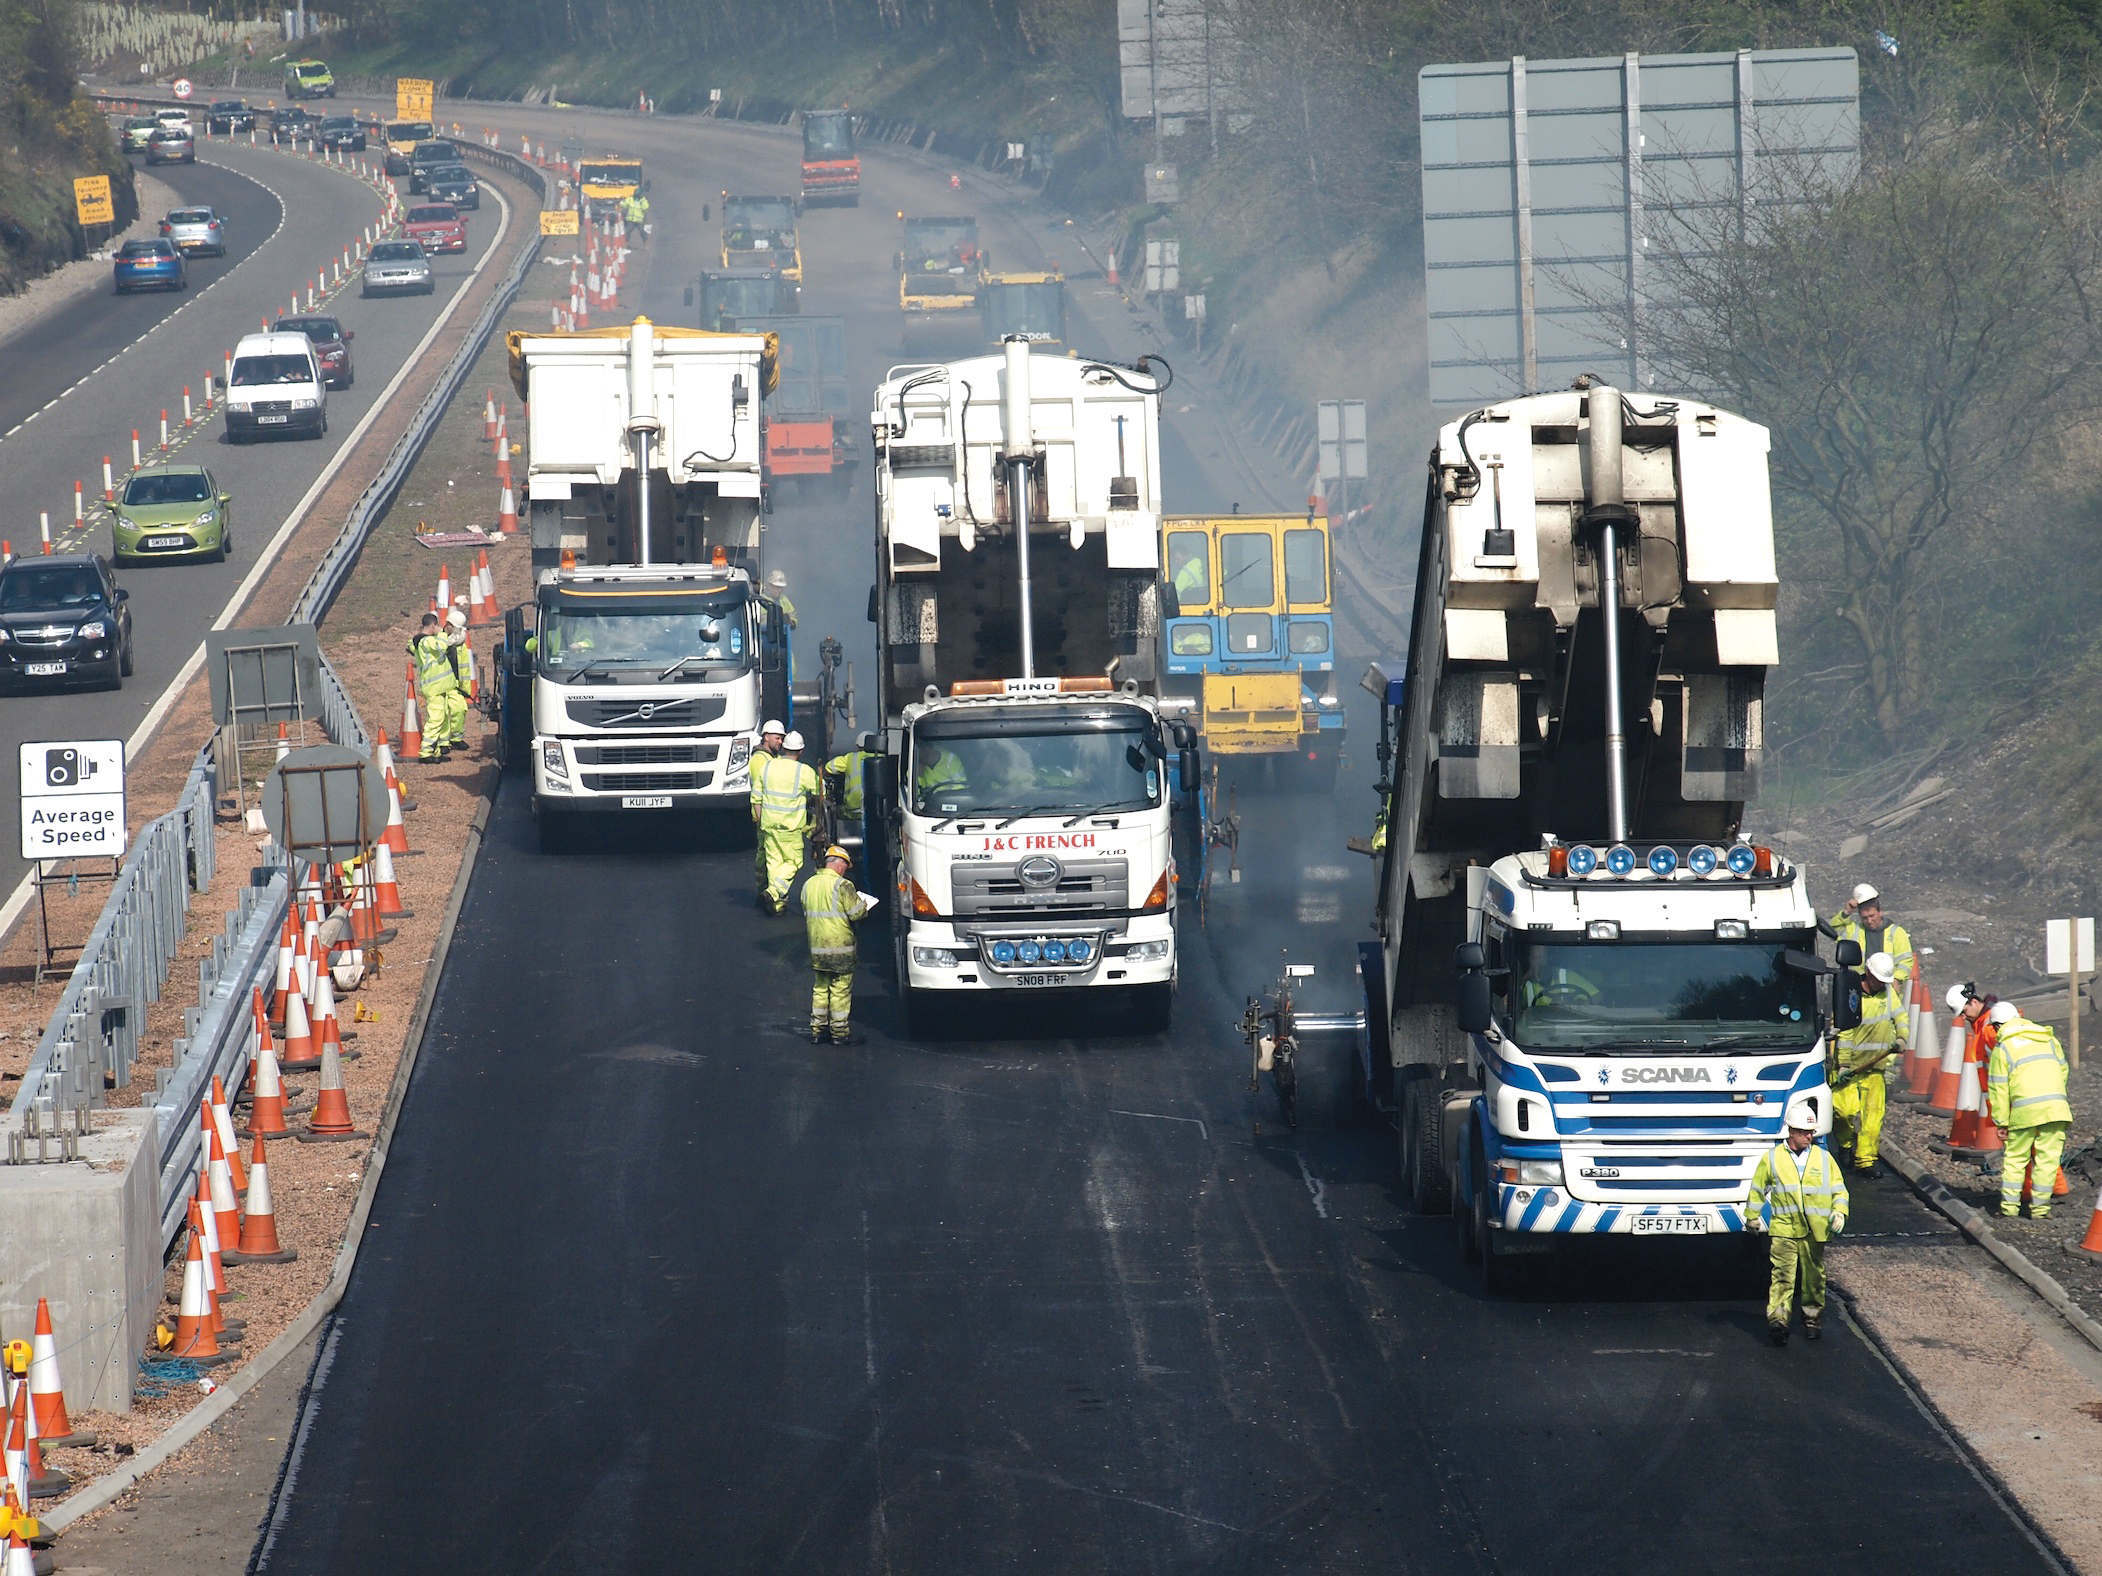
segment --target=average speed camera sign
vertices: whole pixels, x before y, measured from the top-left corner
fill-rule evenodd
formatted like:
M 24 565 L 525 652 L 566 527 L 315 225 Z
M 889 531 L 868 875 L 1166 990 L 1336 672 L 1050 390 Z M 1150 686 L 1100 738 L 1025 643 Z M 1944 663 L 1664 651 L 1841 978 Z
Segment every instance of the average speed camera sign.
M 21 858 L 42 861 L 78 857 L 120 857 L 126 848 L 125 764 L 122 740 L 30 742 L 19 746 L 19 792 L 21 811 Z

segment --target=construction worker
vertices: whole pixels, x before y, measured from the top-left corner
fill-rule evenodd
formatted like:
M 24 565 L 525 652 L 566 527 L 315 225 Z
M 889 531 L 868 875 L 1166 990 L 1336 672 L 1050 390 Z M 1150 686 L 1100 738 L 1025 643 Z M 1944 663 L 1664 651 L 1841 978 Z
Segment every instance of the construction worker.
M 777 568 L 770 572 L 766 582 L 769 594 L 777 604 L 786 623 L 791 630 L 797 627 L 797 619 L 794 605 L 788 594 L 788 581 L 784 571 Z
M 1830 921 L 1837 939 L 1856 941 L 1865 959 L 1883 951 L 1891 956 L 1895 965 L 1894 981 L 1901 995 L 1908 991 L 1915 972 L 1915 956 L 1913 942 L 1905 928 L 1890 919 L 1875 887 L 1862 882 L 1853 889 L 1850 900 Z
M 854 748 L 828 760 L 823 767 L 825 777 L 838 779 L 841 784 L 839 802 L 842 818 L 858 826 L 863 820 L 864 771 L 866 763 L 880 758 L 874 749 L 875 737 L 873 732 L 865 731 L 857 735 Z
M 2004 1137 L 2000 1214 L 2008 1219 L 2018 1216 L 2025 1178 L 2030 1181 L 2031 1219 L 2047 1219 L 2071 1117 L 2067 1095 L 2068 1059 L 2053 1029 L 2025 1018 L 2013 1003 L 2003 1000 L 1992 1005 L 1987 1018 L 1995 1033 L 1988 1065 L 1987 1112 Z
M 805 914 L 812 966 L 811 1043 L 855 1044 L 862 1041 L 850 1028 L 853 980 L 857 959 L 853 924 L 872 910 L 873 901 L 862 896 L 847 877 L 852 861 L 847 851 L 836 844 L 824 849 L 819 868 L 804 885 L 800 900 Z
M 408 648 L 415 665 L 424 718 L 420 761 L 435 764 L 447 758 L 454 743 L 464 741 L 465 689 L 459 661 L 459 643 L 448 636 L 436 612 L 424 613 L 418 635 Z
M 1814 1141 L 1818 1117 L 1813 1096 L 1799 1094 L 1789 1102 L 1785 1116 L 1786 1136 L 1760 1160 L 1754 1174 L 1746 1214 L 1746 1230 L 1769 1233 L 1771 1274 L 1767 1316 L 1770 1339 L 1775 1347 L 1786 1346 L 1795 1298 L 1800 1290 L 1806 1340 L 1819 1340 L 1825 1297 L 1824 1247 L 1828 1238 L 1843 1231 L 1849 1209 L 1849 1195 L 1837 1161 Z
M 799 732 L 790 732 L 778 740 L 778 754 L 766 751 L 754 758 L 751 779 L 752 814 L 759 832 L 763 903 L 774 914 L 784 913 L 787 895 L 802 867 L 813 817 L 811 805 L 822 789 L 817 773 L 799 759 L 803 741 Z
M 1887 1075 L 1902 1062 L 1909 1030 L 1909 1008 L 1904 993 L 1896 983 L 1896 960 L 1887 951 L 1870 955 L 1861 978 L 1861 1024 L 1837 1035 L 1833 1044 L 1831 1079 L 1835 1127 L 1844 1126 L 1851 1141 L 1854 1168 L 1863 1175 L 1874 1172 L 1887 1105 Z
M 766 761 L 780 754 L 786 730 L 784 724 L 774 718 L 762 722 L 758 748 L 751 757 L 749 765 L 754 824 L 759 820 L 759 778 Z M 768 887 L 765 840 L 757 840 L 755 851 L 755 882 L 762 906 L 766 904 Z
M 937 741 L 930 740 L 919 756 L 914 782 L 918 798 L 923 805 L 939 794 L 960 792 L 969 788 L 969 781 L 961 762 L 954 754 Z

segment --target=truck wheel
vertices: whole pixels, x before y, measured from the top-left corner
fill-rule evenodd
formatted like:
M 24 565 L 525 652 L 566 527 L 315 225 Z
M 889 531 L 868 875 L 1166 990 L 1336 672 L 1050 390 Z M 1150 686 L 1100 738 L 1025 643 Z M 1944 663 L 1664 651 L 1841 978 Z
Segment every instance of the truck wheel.
M 1404 1196 L 1419 1215 L 1447 1214 L 1453 1207 L 1451 1181 L 1443 1148 L 1443 1120 L 1436 1086 L 1428 1068 L 1413 1066 L 1399 1070 L 1398 1120 L 1400 1172 Z

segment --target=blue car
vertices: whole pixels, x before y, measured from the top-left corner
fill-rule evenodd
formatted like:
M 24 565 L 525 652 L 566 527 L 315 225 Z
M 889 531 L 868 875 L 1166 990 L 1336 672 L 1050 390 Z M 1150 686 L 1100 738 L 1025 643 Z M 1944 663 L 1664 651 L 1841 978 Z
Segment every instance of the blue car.
M 187 287 L 186 265 L 180 252 L 169 238 L 126 241 L 114 261 L 114 284 L 116 293 L 121 295 L 137 289 L 150 287 L 183 290 Z

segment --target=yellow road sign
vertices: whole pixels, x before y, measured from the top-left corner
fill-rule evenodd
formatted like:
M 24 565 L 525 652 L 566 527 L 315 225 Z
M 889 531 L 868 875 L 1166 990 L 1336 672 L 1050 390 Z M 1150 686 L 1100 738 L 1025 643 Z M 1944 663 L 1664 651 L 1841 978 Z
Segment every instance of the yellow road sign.
M 110 178 L 104 175 L 75 178 L 74 185 L 78 221 L 84 226 L 93 224 L 108 225 L 114 223 L 114 210 Z
M 543 236 L 576 235 L 580 234 L 579 215 L 575 210 L 542 210 L 540 214 L 540 232 Z
M 434 80 L 405 78 L 397 78 L 397 98 L 396 119 L 401 120 L 429 120 L 433 119 Z

